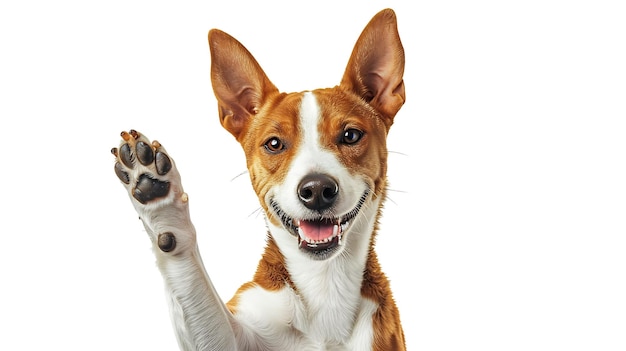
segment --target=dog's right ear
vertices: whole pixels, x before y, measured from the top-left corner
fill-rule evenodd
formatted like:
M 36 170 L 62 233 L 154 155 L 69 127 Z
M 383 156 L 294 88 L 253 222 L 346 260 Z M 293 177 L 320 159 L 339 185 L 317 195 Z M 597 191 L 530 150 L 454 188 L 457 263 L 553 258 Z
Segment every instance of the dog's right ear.
M 278 92 L 277 88 L 272 84 L 258 63 L 246 48 L 234 38 L 224 32 L 213 28 L 208 35 L 211 57 L 211 80 L 214 92 L 218 102 L 219 115 L 222 126 L 239 140 L 246 127 L 248 120 L 258 112 L 269 94 Z

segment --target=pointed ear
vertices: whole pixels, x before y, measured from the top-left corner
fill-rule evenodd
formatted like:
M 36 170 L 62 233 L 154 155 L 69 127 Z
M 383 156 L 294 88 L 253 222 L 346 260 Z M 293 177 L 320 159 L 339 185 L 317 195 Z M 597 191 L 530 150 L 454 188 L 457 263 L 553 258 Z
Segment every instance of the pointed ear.
M 277 88 L 273 85 L 255 59 L 244 46 L 231 36 L 213 28 L 209 33 L 208 37 L 211 55 L 211 80 L 214 92 L 218 102 L 219 115 L 222 126 L 239 140 L 241 133 L 246 127 L 250 118 L 258 112 L 269 94 L 278 92 Z
M 362 32 L 354 48 L 340 85 L 360 96 L 384 116 L 389 127 L 392 123 L 394 117 L 405 101 L 405 91 L 403 77 L 405 59 L 403 47 L 401 43 L 397 28 L 396 16 L 393 10 L 387 9 L 375 15 Z

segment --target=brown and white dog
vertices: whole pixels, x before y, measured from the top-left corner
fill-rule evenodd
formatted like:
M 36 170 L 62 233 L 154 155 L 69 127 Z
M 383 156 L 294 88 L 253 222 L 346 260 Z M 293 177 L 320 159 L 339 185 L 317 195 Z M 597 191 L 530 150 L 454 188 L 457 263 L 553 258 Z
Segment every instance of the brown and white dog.
M 111 150 L 116 157 L 115 172 L 124 185 L 153 243 L 158 266 L 163 276 L 180 348 L 184 350 L 373 350 L 378 351 L 405 350 L 405 342 L 398 312 L 386 277 L 381 271 L 374 248 L 381 208 L 386 195 L 387 135 L 396 114 L 405 101 L 403 78 L 404 52 L 398 33 L 395 13 L 388 9 L 380 12 L 370 21 L 357 41 L 339 87 L 295 93 L 281 93 L 271 82 L 251 54 L 234 38 L 218 30 L 208 32 L 212 63 L 211 76 L 222 126 L 236 138 L 243 148 L 251 181 L 265 215 L 269 232 L 266 247 L 252 281 L 244 284 L 226 305 L 222 302 L 205 271 L 196 243 L 196 234 L 189 215 L 188 202 L 177 168 L 162 146 L 135 131 L 123 132 L 120 146 Z

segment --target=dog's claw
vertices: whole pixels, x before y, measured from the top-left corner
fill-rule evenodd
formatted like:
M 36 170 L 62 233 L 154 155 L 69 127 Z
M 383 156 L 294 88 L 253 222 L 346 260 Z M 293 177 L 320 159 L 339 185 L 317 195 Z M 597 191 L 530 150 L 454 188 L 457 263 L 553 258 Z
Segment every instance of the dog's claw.
M 132 137 L 136 140 L 140 137 L 140 135 L 136 130 L 132 129 L 129 132 Z
M 118 155 L 118 149 L 115 147 L 111 149 L 111 153 L 115 156 L 117 157 Z
M 129 135 L 126 131 L 122 131 L 120 135 L 124 141 L 129 141 L 131 137 L 130 134 Z

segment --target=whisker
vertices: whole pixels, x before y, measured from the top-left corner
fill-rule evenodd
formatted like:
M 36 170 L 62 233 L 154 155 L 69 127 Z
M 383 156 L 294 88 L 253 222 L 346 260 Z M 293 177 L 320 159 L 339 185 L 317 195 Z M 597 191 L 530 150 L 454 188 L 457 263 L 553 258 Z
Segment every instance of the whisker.
M 386 197 L 386 201 L 389 202 L 390 202 L 397 206 L 398 204 L 397 202 L 393 200 L 390 196 L 387 195 Z
M 248 215 L 249 218 L 253 216 L 254 215 L 256 216 L 253 218 L 258 218 L 259 214 L 263 214 L 261 213 L 263 212 L 261 207 L 259 207 L 257 208 Z
M 409 155 L 405 153 L 397 151 L 388 150 L 388 154 L 394 154 L 403 156 L 408 157 Z
M 231 182 L 235 180 L 241 176 L 248 173 L 248 171 L 246 170 L 238 174 L 230 180 Z
M 410 192 L 408 191 L 396 189 L 388 188 L 386 190 L 385 196 L 385 200 L 390 202 L 397 206 L 398 204 L 390 195 L 390 193 L 403 194 L 407 194 Z

